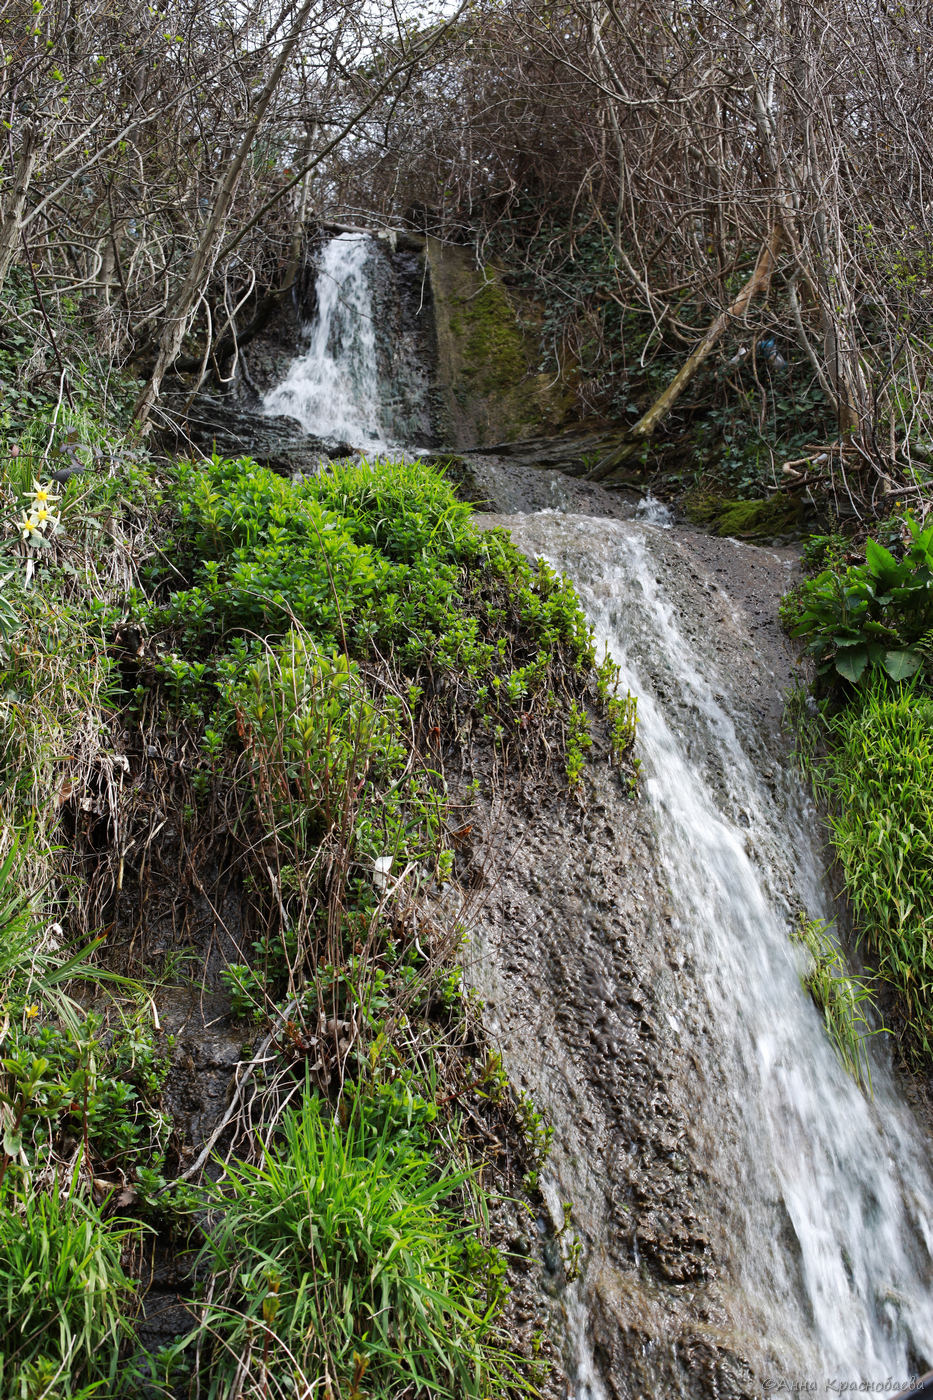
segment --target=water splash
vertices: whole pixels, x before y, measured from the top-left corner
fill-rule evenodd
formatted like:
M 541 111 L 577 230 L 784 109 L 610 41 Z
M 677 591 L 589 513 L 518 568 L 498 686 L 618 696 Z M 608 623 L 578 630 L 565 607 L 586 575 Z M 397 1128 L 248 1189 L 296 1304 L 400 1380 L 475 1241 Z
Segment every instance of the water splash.
M 366 234 L 344 233 L 332 239 L 324 248 L 320 259 L 317 282 L 317 313 L 311 328 L 308 350 L 293 361 L 284 380 L 264 396 L 263 409 L 268 415 L 285 414 L 297 419 L 309 434 L 368 452 L 384 451 L 389 445 L 381 401 L 370 264 L 373 256 L 373 240 Z
M 638 503 L 636 510 L 636 518 L 644 523 L 651 524 L 663 529 L 671 529 L 673 525 L 673 517 L 670 509 L 666 504 L 655 497 L 649 491 Z
M 721 674 L 715 634 L 687 637 L 663 588 L 665 553 L 678 546 L 657 528 L 545 512 L 509 521 L 520 547 L 543 556 L 574 579 L 596 632 L 622 667 L 622 683 L 639 696 L 645 798 L 651 807 L 679 933 L 693 973 L 668 1007 L 685 1052 L 702 1062 L 707 1093 L 697 1107 L 696 1131 L 731 1204 L 725 1236 L 732 1241 L 728 1286 L 739 1325 L 757 1332 L 789 1381 L 871 1382 L 912 1375 L 933 1359 L 933 1181 L 921 1130 L 901 1100 L 882 1051 L 873 1050 L 873 1101 L 843 1071 L 826 1037 L 821 1018 L 801 987 L 797 955 L 787 935 L 798 907 L 817 915 L 824 900 L 814 818 L 791 774 L 777 794 L 759 770 L 747 716 L 742 713 L 741 678 Z

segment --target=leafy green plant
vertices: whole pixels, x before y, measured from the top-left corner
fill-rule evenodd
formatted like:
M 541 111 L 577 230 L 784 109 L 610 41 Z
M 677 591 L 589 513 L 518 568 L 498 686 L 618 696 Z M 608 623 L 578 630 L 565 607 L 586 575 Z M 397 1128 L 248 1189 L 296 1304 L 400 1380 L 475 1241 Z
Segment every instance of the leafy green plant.
M 568 783 L 572 787 L 578 786 L 584 769 L 586 751 L 591 747 L 593 742 L 589 727 L 589 716 L 585 708 L 575 701 L 571 701 L 568 717 L 568 727 L 565 764 Z
M 268 1014 L 268 1003 L 267 994 L 262 980 L 248 964 L 237 963 L 228 965 L 221 970 L 220 977 L 230 997 L 232 1015 L 238 1019 L 259 1022 Z
M 933 526 L 924 528 L 909 514 L 903 518 L 910 542 L 899 560 L 885 546 L 870 538 L 865 545 L 865 563 L 842 568 L 837 560 L 805 582 L 785 601 L 782 615 L 793 636 L 803 638 L 816 663 L 818 677 L 828 685 L 840 679 L 855 685 L 875 667 L 881 667 L 894 681 L 905 681 L 927 666 L 933 651 Z
M 158 1104 L 170 1061 L 157 1043 L 151 1026 L 142 1016 L 122 1018 L 115 1028 L 106 1029 L 100 1016 L 91 1014 L 64 1026 L 42 1021 L 37 1003 L 19 1009 L 19 1020 L 10 1026 L 3 1046 L 0 1103 L 6 1109 L 7 1123 L 0 1163 L 0 1179 L 9 1160 L 36 1164 L 70 1154 L 74 1144 L 82 1143 L 89 1162 L 97 1171 L 116 1170 L 130 1176 L 138 1163 L 162 1162 L 171 1126 Z
M 823 1015 L 827 1033 L 843 1065 L 861 1085 L 871 1088 L 870 1061 L 867 1052 L 867 1039 L 878 1032 L 872 1025 L 870 1013 L 874 1010 L 874 1001 L 869 983 L 850 972 L 843 952 L 826 922 L 800 916 L 793 939 L 805 948 L 809 956 L 808 965 L 801 978 L 804 986 Z
M 140 1228 L 104 1222 L 96 1208 L 78 1196 L 78 1168 L 69 1182 L 55 1181 L 49 1193 L 10 1173 L 0 1185 L 0 1330 L 4 1336 L 0 1356 L 0 1394 L 30 1400 L 86 1400 L 115 1394 L 121 1344 L 129 1336 L 134 1290 L 121 1265 L 121 1254 L 130 1236 Z
M 270 825 L 295 818 L 300 828 L 290 834 L 296 851 L 302 851 L 311 839 L 316 839 L 344 813 L 348 784 L 389 778 L 404 765 L 405 752 L 398 740 L 401 712 L 393 696 L 377 704 L 363 683 L 357 665 L 339 652 L 325 653 L 308 638 L 292 630 L 279 647 L 248 668 L 244 677 L 227 688 L 226 699 L 235 712 L 238 731 L 255 766 L 254 780 L 261 795 L 268 799 Z
M 473 1174 L 448 1167 L 439 1171 L 414 1119 L 380 1099 L 373 1109 L 358 1095 L 343 1126 L 323 1101 L 307 1093 L 300 1107 L 286 1114 L 280 1136 L 265 1149 L 259 1164 L 233 1163 L 209 1196 L 215 1217 L 203 1257 L 228 1285 L 206 1308 L 199 1346 L 209 1350 L 210 1396 L 261 1395 L 267 1376 L 291 1376 L 312 1387 L 326 1378 L 334 1389 L 349 1394 L 365 1373 L 367 1396 L 381 1400 L 404 1393 L 438 1398 L 501 1395 L 515 1382 L 512 1359 L 496 1344 L 494 1322 L 501 1300 L 498 1285 L 488 1297 L 475 1227 L 462 1221 L 457 1199 L 470 1185 Z

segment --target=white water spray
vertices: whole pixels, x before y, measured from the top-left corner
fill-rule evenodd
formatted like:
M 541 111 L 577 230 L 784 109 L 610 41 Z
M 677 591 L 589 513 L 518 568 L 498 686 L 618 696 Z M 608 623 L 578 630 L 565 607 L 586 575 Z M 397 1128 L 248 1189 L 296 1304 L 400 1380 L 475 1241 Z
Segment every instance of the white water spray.
M 307 433 L 369 452 L 380 452 L 388 446 L 381 405 L 372 294 L 369 266 L 372 256 L 372 240 L 366 234 L 344 233 L 332 239 L 325 247 L 320 260 L 317 282 L 318 305 L 307 351 L 293 361 L 284 380 L 264 396 L 264 413 L 289 415 L 299 421 Z

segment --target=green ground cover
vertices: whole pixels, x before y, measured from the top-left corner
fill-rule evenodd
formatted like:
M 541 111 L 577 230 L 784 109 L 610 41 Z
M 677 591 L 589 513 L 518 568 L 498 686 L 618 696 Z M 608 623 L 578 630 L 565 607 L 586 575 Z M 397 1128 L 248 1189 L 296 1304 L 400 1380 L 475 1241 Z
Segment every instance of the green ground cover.
M 885 544 L 869 538 L 860 559 L 840 537 L 818 537 L 809 548 L 811 576 L 785 600 L 783 614 L 792 634 L 803 639 L 815 662 L 815 685 L 821 698 L 818 721 L 810 727 L 810 773 L 828 808 L 831 837 L 864 952 L 879 977 L 893 989 L 905 1028 L 904 1050 L 913 1063 L 928 1065 L 933 1051 L 933 669 L 930 640 L 933 635 L 933 531 L 909 516 L 888 521 Z
M 488 1231 L 489 1182 L 462 1125 L 462 1103 L 516 1135 L 518 1169 L 533 1187 L 550 1136 L 531 1105 L 515 1100 L 459 983 L 460 928 L 429 913 L 450 878 L 470 796 L 454 808 L 446 770 L 469 759 L 486 777 L 511 771 L 574 796 L 592 746 L 591 715 L 604 717 L 608 748 L 633 781 L 634 700 L 616 695 L 613 667 L 597 666 L 589 630 L 571 588 L 543 564 L 529 564 L 501 531 L 481 531 L 439 471 L 420 463 L 340 465 L 305 483 L 285 480 L 247 460 L 161 465 L 81 414 L 59 415 L 8 442 L 1 488 L 6 526 L 0 602 L 0 817 L 3 829 L 0 1220 L 7 1325 L 18 1341 L 6 1354 L 0 1393 L 25 1400 L 104 1394 L 257 1396 L 318 1384 L 334 1396 L 507 1396 L 533 1384 L 535 1360 L 513 1353 L 503 1322 L 505 1264 Z M 241 1030 L 252 1117 L 228 1116 L 225 1166 L 176 1180 L 179 1158 L 165 1096 L 174 1047 L 158 1026 L 159 975 L 114 963 L 126 895 L 122 844 L 156 784 L 182 840 L 209 862 L 216 831 L 231 841 L 245 943 L 216 982 Z M 190 1329 L 154 1355 L 141 1355 L 131 1336 L 147 1239 L 167 1233 L 190 1251 Z M 167 779 L 146 758 L 167 747 L 186 756 Z M 49 475 L 64 459 L 88 468 L 58 487 Z M 50 1266 L 80 1256 L 90 1286 L 75 1292 L 76 1265 Z

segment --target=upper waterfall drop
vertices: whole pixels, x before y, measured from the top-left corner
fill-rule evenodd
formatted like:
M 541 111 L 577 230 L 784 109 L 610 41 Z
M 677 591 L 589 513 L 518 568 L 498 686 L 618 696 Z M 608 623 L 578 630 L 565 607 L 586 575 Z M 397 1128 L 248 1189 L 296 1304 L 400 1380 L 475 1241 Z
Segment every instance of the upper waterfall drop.
M 283 414 L 296 418 L 310 435 L 346 443 L 362 451 L 379 452 L 391 446 L 381 399 L 372 284 L 369 266 L 373 256 L 373 238 L 363 233 L 341 233 L 326 244 L 320 258 L 317 281 L 317 312 L 311 328 L 308 349 L 293 361 L 284 379 L 264 396 L 262 410 L 269 415 Z

